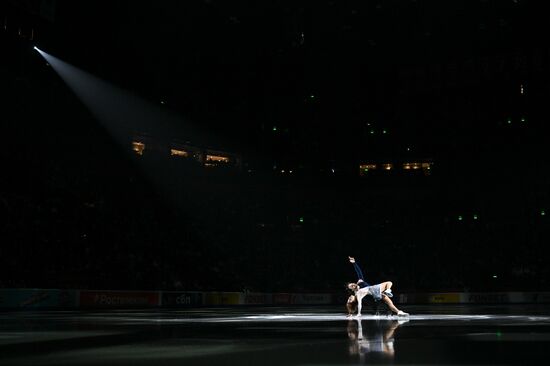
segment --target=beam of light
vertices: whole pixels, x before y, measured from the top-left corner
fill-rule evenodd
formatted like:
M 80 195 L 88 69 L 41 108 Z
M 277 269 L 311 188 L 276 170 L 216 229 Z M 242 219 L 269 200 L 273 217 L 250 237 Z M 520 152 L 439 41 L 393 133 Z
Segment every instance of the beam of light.
M 127 145 L 130 138 L 135 132 L 149 133 L 160 138 L 172 139 L 176 138 L 190 140 L 197 137 L 197 130 L 179 116 L 148 101 L 90 74 L 51 55 L 34 46 L 34 47 L 50 65 L 95 117 L 115 138 L 119 142 Z

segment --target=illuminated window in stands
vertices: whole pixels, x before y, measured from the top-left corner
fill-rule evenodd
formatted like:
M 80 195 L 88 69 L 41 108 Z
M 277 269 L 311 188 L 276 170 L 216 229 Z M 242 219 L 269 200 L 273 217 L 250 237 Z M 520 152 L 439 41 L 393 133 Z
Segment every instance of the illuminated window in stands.
M 175 149 L 171 149 L 171 156 L 184 157 L 188 157 L 189 155 L 190 154 L 186 151 Z
M 229 162 L 229 158 L 224 156 L 212 155 L 207 155 L 206 158 L 207 162 L 226 163 L 228 163 Z
M 416 170 L 421 168 L 422 167 L 421 163 L 404 163 L 403 165 L 403 169 L 408 170 Z
M 206 157 L 206 161 L 204 165 L 207 167 L 213 167 L 225 164 L 227 164 L 230 162 L 230 158 L 228 157 L 216 155 L 211 155 L 207 154 Z
M 369 171 L 374 170 L 378 167 L 377 166 L 376 164 L 361 164 L 359 167 L 360 176 L 362 176 L 368 173 Z
M 135 141 L 133 142 L 132 143 L 132 149 L 135 153 L 142 156 L 145 149 L 145 144 L 141 142 L 137 142 Z
M 377 165 L 375 164 L 364 164 L 360 165 L 360 170 L 363 171 L 375 170 L 377 167 Z

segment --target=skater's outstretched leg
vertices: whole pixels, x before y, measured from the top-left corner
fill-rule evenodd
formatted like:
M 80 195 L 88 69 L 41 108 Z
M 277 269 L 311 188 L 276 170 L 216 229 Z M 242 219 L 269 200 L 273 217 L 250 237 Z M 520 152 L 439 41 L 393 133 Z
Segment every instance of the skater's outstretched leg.
M 408 314 L 398 309 L 393 303 L 391 299 L 387 296 L 383 295 L 382 298 L 383 301 L 387 304 L 390 309 L 391 310 L 397 314 L 397 315 L 404 316 L 408 315 Z

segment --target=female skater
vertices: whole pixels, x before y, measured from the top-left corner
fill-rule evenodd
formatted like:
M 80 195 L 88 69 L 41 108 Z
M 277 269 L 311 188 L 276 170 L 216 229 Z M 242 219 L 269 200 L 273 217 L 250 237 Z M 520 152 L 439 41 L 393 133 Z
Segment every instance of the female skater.
M 348 310 L 348 316 L 353 315 L 354 303 L 356 302 L 358 311 L 357 316 L 361 316 L 362 304 L 363 298 L 367 295 L 372 295 L 376 302 L 382 300 L 387 304 L 391 311 L 396 313 L 399 316 L 407 316 L 408 314 L 398 309 L 393 303 L 390 298 L 393 297 L 391 290 L 393 283 L 389 281 L 374 285 L 371 286 L 364 281 L 363 275 L 361 270 L 353 257 L 349 257 L 349 261 L 353 264 L 359 279 L 358 279 L 357 283 L 348 283 L 347 288 L 355 293 L 348 298 L 346 306 Z

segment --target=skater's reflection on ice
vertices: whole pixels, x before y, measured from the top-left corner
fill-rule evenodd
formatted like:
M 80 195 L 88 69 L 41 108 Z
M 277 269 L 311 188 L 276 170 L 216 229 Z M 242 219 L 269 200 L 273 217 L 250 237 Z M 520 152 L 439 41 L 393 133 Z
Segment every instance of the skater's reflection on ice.
M 350 342 L 349 347 L 349 352 L 351 356 L 358 356 L 362 362 L 367 354 L 378 355 L 389 359 L 393 359 L 395 353 L 394 344 L 394 334 L 396 329 L 401 325 L 409 321 L 408 319 L 392 320 L 388 319 L 372 320 L 353 319 L 348 321 L 347 331 Z

